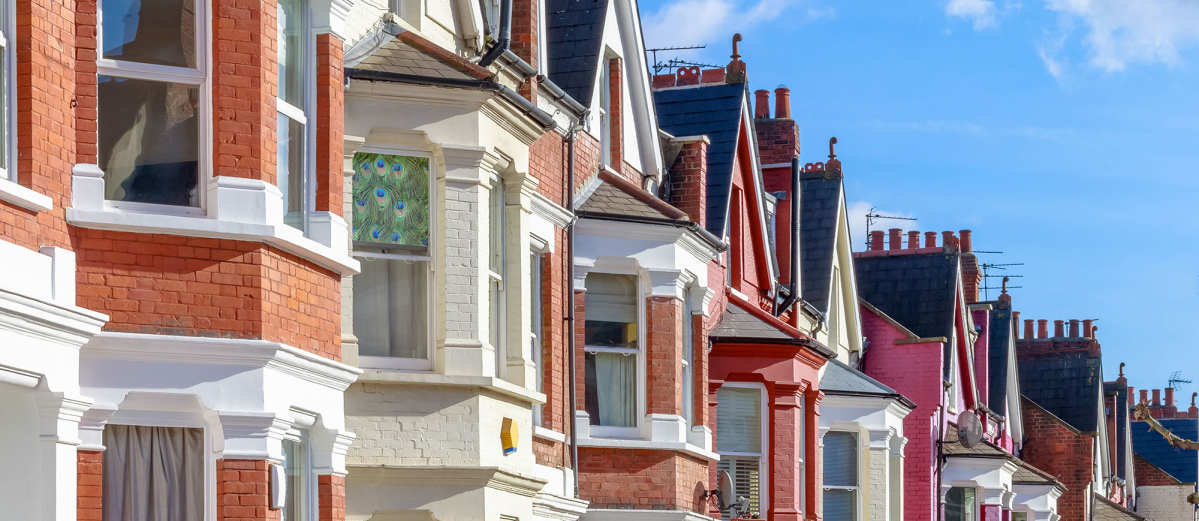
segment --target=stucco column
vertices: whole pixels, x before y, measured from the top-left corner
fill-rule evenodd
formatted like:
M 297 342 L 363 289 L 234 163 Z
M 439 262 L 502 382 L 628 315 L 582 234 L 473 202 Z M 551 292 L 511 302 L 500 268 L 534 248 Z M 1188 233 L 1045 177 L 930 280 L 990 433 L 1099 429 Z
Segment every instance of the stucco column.
M 869 431 L 869 473 L 867 477 L 867 486 L 863 487 L 868 494 L 868 507 L 871 521 L 889 521 L 890 517 L 889 498 L 891 454 L 891 440 L 894 433 L 889 429 L 877 429 Z
M 805 385 L 797 382 L 778 382 L 773 385 L 771 396 L 771 431 L 769 436 L 771 460 L 769 465 L 771 492 L 770 497 L 771 505 L 765 509 L 770 513 L 770 519 L 781 521 L 797 521 L 802 519 L 803 506 L 801 502 L 804 470 L 800 462 L 805 449 L 800 444 L 799 430 L 802 424 Z
M 806 456 L 804 493 L 806 498 L 805 505 L 806 519 L 819 521 L 821 517 L 822 465 L 820 432 L 818 406 L 824 395 L 821 391 L 809 387 L 804 393 L 805 403 L 805 444 Z
M 529 234 L 532 211 L 532 199 L 539 182 L 531 175 L 525 174 L 504 177 L 506 190 L 505 197 L 506 226 L 505 235 L 506 246 L 505 255 L 507 270 L 505 277 L 505 293 L 507 308 L 507 331 L 500 333 L 506 336 L 506 380 L 529 390 L 536 390 L 536 366 L 533 361 L 531 338 L 532 311 L 530 307 L 532 286 L 530 277 L 532 264 Z
M 42 520 L 75 521 L 78 511 L 77 498 L 78 486 L 78 461 L 77 448 L 81 443 L 79 436 L 79 422 L 92 403 L 89 398 L 68 396 L 63 393 L 40 391 L 36 396 L 40 426 L 40 495 Z

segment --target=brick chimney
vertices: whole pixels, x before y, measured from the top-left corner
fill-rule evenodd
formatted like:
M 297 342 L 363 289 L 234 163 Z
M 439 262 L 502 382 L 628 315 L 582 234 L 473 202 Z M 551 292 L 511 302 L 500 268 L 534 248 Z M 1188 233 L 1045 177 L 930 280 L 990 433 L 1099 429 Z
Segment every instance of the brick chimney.
M 769 91 L 764 89 L 755 90 L 755 119 L 769 119 L 770 115 L 769 96 Z
M 732 39 L 732 49 L 731 60 L 725 69 L 724 82 L 731 84 L 741 84 L 747 82 L 746 64 L 740 60 L 741 55 L 739 53 L 738 44 L 742 39 L 741 33 L 736 33 Z
M 1165 406 L 1175 406 L 1174 399 L 1174 389 L 1170 387 L 1164 388 L 1165 400 Z
M 902 229 L 898 228 L 893 228 L 889 230 L 889 250 L 898 250 L 902 249 L 901 236 Z
M 1152 406 L 1157 407 L 1161 405 L 1161 389 L 1152 389 Z
M 1020 339 L 1019 323 L 1021 323 L 1020 316 L 1020 312 L 1016 311 L 1013 311 L 1012 314 L 1013 333 L 1016 339 Z
M 1136 404 L 1135 393 L 1135 388 L 1131 386 L 1128 387 L 1127 396 L 1128 405 L 1133 408 Z
M 1092 338 L 1093 320 L 1089 319 L 1084 319 L 1082 322 L 1083 325 L 1082 330 L 1082 336 L 1088 338 Z
M 935 248 L 936 246 L 937 232 L 925 232 L 925 248 Z
M 960 230 L 960 238 L 958 242 L 960 250 L 963 254 L 961 259 L 964 295 L 967 303 L 973 303 L 978 302 L 979 290 L 980 284 L 982 280 L 982 276 L 977 259 L 972 253 L 971 230 Z
M 1025 319 L 1024 322 L 1024 339 L 1035 339 L 1034 330 L 1034 319 Z
M 707 137 L 701 136 L 696 138 L 673 138 L 671 144 L 680 146 L 679 152 L 669 169 L 670 194 L 669 203 L 686 213 L 690 220 L 706 227 L 707 150 L 710 142 Z
M 1037 321 L 1038 329 L 1038 338 L 1048 338 L 1048 319 L 1040 319 Z
M 1064 330 L 1064 320 L 1054 320 L 1054 337 L 1065 337 Z
M 532 0 L 513 0 L 511 19 L 511 37 L 510 50 L 517 56 L 538 70 L 546 70 L 546 64 L 539 63 L 538 58 L 539 54 L 538 49 L 543 40 L 542 36 L 539 32 L 540 20 L 543 13 L 539 13 L 540 2 Z M 538 82 L 536 78 L 530 78 L 520 85 L 518 89 L 521 96 L 536 103 Z
M 972 233 L 971 230 L 960 230 L 960 248 L 962 253 L 972 253 L 972 244 L 971 237 Z

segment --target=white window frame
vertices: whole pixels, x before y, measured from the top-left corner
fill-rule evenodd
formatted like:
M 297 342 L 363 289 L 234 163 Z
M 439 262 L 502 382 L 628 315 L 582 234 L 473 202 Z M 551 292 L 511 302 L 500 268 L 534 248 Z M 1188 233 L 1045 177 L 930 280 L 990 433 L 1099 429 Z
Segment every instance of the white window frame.
M 593 269 L 588 272 L 588 277 L 592 274 L 605 274 L 629 276 L 635 278 L 638 328 L 638 348 L 624 348 L 600 346 L 588 346 L 584 341 L 584 351 L 598 353 L 619 353 L 637 357 L 636 393 L 635 414 L 636 424 L 631 427 L 604 426 L 593 424 L 589 425 L 590 437 L 633 439 L 641 438 L 641 430 L 643 426 L 646 407 L 646 379 L 647 375 L 646 358 L 646 300 L 648 292 L 645 286 L 648 277 L 643 275 L 636 270 L 623 270 Z M 587 317 L 584 309 L 584 323 Z
M 837 486 L 821 483 L 822 489 L 822 505 L 823 503 L 823 490 L 844 490 L 854 492 L 855 520 L 861 520 L 869 512 L 864 507 L 865 494 L 862 493 L 864 472 L 869 473 L 869 459 L 868 446 L 864 445 L 864 440 L 868 440 L 868 435 L 854 429 L 838 429 L 834 428 L 825 433 L 825 440 L 829 434 L 847 434 L 853 436 L 857 464 L 855 470 L 856 486 Z M 823 459 L 823 448 L 821 456 Z
M 950 336 L 950 357 L 949 386 L 946 391 L 948 392 L 946 399 L 947 408 L 949 413 L 954 414 L 958 411 L 958 404 L 957 393 L 959 382 L 958 369 L 958 352 L 956 338 L 956 333 Z
M 436 185 L 438 165 L 429 151 L 417 148 L 375 144 L 366 144 L 358 149 L 356 153 L 399 155 L 429 158 L 429 247 L 426 255 L 371 252 L 351 247 L 351 257 L 371 257 L 385 259 L 418 261 L 425 262 L 427 269 L 426 285 L 427 303 L 427 333 L 426 358 L 408 358 L 359 355 L 359 367 L 365 369 L 388 370 L 414 372 L 432 372 L 434 352 L 436 347 L 435 335 L 437 294 L 435 290 L 437 273 L 434 251 L 439 243 L 440 227 L 437 217 L 439 211 Z
M 973 491 L 973 506 L 971 518 L 963 521 L 981 521 L 981 502 L 983 494 L 980 493 L 980 489 L 973 484 L 959 485 L 951 484 L 950 490 L 945 493 L 944 497 L 945 499 L 943 509 L 947 510 L 948 502 L 948 495 L 952 489 L 958 488 Z M 948 521 L 948 511 L 943 518 Z
M 312 21 L 313 15 L 309 0 L 298 0 L 303 14 L 302 41 L 304 74 L 302 79 L 304 87 L 302 99 L 303 107 L 297 107 L 276 96 L 276 112 L 298 122 L 304 127 L 303 147 L 304 145 L 302 174 L 304 178 L 304 206 L 302 214 L 302 231 L 306 236 L 311 228 L 311 218 L 315 210 L 315 189 L 317 181 L 315 177 L 315 158 L 316 124 L 309 124 L 309 114 L 316 114 L 316 57 L 315 38 Z M 275 144 L 278 148 L 278 130 Z M 276 172 L 276 183 L 278 183 L 278 177 Z
M 507 374 L 507 349 L 508 297 L 506 285 L 508 281 L 507 236 L 507 225 L 505 184 L 499 174 L 491 174 L 487 188 L 488 198 L 487 214 L 488 218 L 488 304 L 489 344 L 492 336 L 497 340 L 493 344 L 495 363 L 495 377 L 503 379 Z M 498 230 L 499 272 L 492 269 L 491 260 L 495 255 L 497 246 L 491 239 L 491 232 L 496 223 L 492 222 L 492 197 L 499 197 L 499 215 L 500 221 Z M 490 294 L 493 283 L 497 289 L 497 295 L 492 299 Z M 499 309 L 490 309 L 494 299 Z M 490 322 L 494 316 L 495 324 Z
M 18 172 L 14 162 L 17 142 L 16 135 L 17 128 L 16 123 L 16 53 L 11 36 L 15 36 L 15 0 L 0 0 L 0 45 L 5 66 L 4 77 L 4 88 L 0 95 L 5 113 L 4 134 L 4 167 L 0 169 L 0 179 L 18 183 Z
M 695 374 L 693 370 L 694 366 L 695 341 L 694 332 L 694 304 L 688 292 L 684 292 L 684 296 L 682 300 L 682 329 L 683 343 L 682 347 L 684 351 L 680 361 L 682 366 L 682 373 L 684 380 L 681 384 L 683 412 L 682 416 L 689 430 L 694 424 L 694 414 Z
M 161 427 L 194 428 L 202 429 L 204 442 L 203 511 L 202 518 L 206 521 L 218 521 L 216 470 L 216 456 L 214 452 L 213 431 L 206 422 L 194 418 L 192 413 L 184 413 L 161 411 L 139 411 L 118 411 L 119 419 L 106 421 L 105 425 L 115 425 Z
M 180 206 L 104 199 L 105 208 L 126 210 L 134 212 L 186 216 L 206 216 L 207 186 L 212 176 L 213 145 L 212 140 L 211 89 L 212 63 L 210 57 L 212 42 L 209 20 L 213 19 L 210 0 L 194 0 L 196 8 L 196 53 L 197 69 L 123 61 L 104 58 L 103 15 L 102 2 L 97 4 L 96 36 L 97 40 L 97 75 L 162 82 L 181 83 L 196 86 L 199 92 L 198 123 L 198 155 L 197 182 L 198 206 Z
M 302 426 L 292 426 L 284 435 L 284 441 L 289 441 L 301 444 L 305 448 L 304 471 L 309 478 L 302 492 L 304 503 L 303 515 L 299 519 L 286 521 L 317 521 L 319 517 L 319 511 L 318 480 L 313 463 L 314 452 L 308 431 L 305 427 L 310 427 L 310 424 Z M 286 495 L 286 489 L 282 492 Z M 285 483 L 285 487 L 289 485 Z
M 529 336 L 530 346 L 530 355 L 535 369 L 534 382 L 535 390 L 540 393 L 544 393 L 544 361 L 543 357 L 544 333 L 544 303 L 541 298 L 541 293 L 543 286 L 544 253 L 537 248 L 531 247 L 529 252 L 531 265 L 529 286 L 531 295 L 530 326 Z M 543 427 L 543 404 L 533 404 L 533 426 L 538 427 Z
M 769 464 L 771 456 L 770 445 L 770 418 L 769 413 L 770 397 L 766 390 L 765 385 L 759 382 L 747 382 L 725 381 L 720 388 L 757 389 L 761 394 L 760 402 L 761 442 L 762 453 L 756 453 L 724 451 L 719 450 L 719 441 L 717 441 L 717 455 L 724 456 L 759 457 L 759 509 L 764 514 L 770 510 L 770 485 Z M 717 440 L 719 440 L 719 432 L 717 432 Z M 714 419 L 714 424 L 718 420 Z
M 611 97 L 610 86 L 611 80 L 610 76 L 611 64 L 613 57 L 610 53 L 605 52 L 601 61 L 600 82 L 600 100 L 598 111 L 598 115 L 600 122 L 600 144 L 601 148 L 600 163 L 615 169 L 611 164 L 612 160 L 612 144 Z

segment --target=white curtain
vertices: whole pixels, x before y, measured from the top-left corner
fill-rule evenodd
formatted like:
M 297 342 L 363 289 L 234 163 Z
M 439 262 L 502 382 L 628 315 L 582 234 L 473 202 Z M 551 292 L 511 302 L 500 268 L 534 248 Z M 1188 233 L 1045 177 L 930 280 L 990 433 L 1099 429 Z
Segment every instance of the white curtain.
M 427 358 L 427 266 L 425 261 L 400 260 L 369 257 L 358 257 L 362 264 L 361 273 L 354 276 L 353 306 L 354 324 L 354 334 L 358 337 L 360 354 L 370 356 L 413 358 Z
M 637 357 L 633 355 L 600 352 L 594 354 L 597 380 L 603 384 L 598 387 L 598 401 L 599 425 L 605 426 L 628 427 L 636 427 L 636 389 Z
M 103 455 L 103 521 L 201 521 L 203 516 L 204 441 L 202 429 L 184 428 L 107 425 L 104 430 L 103 438 L 106 449 Z

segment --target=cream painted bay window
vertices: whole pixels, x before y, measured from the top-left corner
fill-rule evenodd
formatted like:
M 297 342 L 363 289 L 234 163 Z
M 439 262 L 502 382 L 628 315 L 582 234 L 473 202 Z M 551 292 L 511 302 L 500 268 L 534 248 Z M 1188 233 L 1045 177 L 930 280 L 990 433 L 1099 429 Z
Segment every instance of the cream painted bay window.
M 360 363 L 365 367 L 386 369 L 431 370 L 432 366 L 430 354 L 431 284 L 429 161 L 427 157 L 360 152 L 354 156 L 352 231 L 355 257 L 361 261 L 361 272 L 353 277 L 353 330 L 359 341 Z
M 832 431 L 826 434 L 824 438 L 823 460 L 824 464 L 824 487 L 823 491 L 824 519 L 831 521 L 855 521 L 858 517 L 858 498 L 859 488 L 858 455 L 859 451 L 857 437 L 854 433 Z
M 279 0 L 277 7 L 278 37 L 277 44 L 278 73 L 277 116 L 277 185 L 283 196 L 284 223 L 302 230 L 306 229 L 307 210 L 310 206 L 309 181 L 310 174 L 308 153 L 310 138 L 308 119 L 313 102 L 310 98 L 309 78 L 314 49 L 308 36 L 308 9 L 306 0 Z
M 638 382 L 641 351 L 639 295 L 637 277 L 603 273 L 590 273 L 585 282 L 585 405 L 594 434 L 632 437 L 638 435 Z
M 721 456 L 716 469 L 730 473 L 734 487 L 734 502 L 740 505 L 737 511 L 751 515 L 762 512 L 765 487 L 765 464 L 764 423 L 762 388 L 755 386 L 741 387 L 727 381 L 717 392 L 717 452 Z M 726 520 L 733 517 L 728 510 L 721 513 Z
M 206 161 L 201 144 L 206 132 L 201 123 L 206 109 L 207 89 L 205 39 L 201 35 L 207 34 L 204 12 L 197 0 L 101 0 L 98 69 L 98 115 L 99 167 L 104 172 L 105 197 L 117 206 L 135 207 L 147 204 L 197 208 L 201 203 L 200 178 Z

